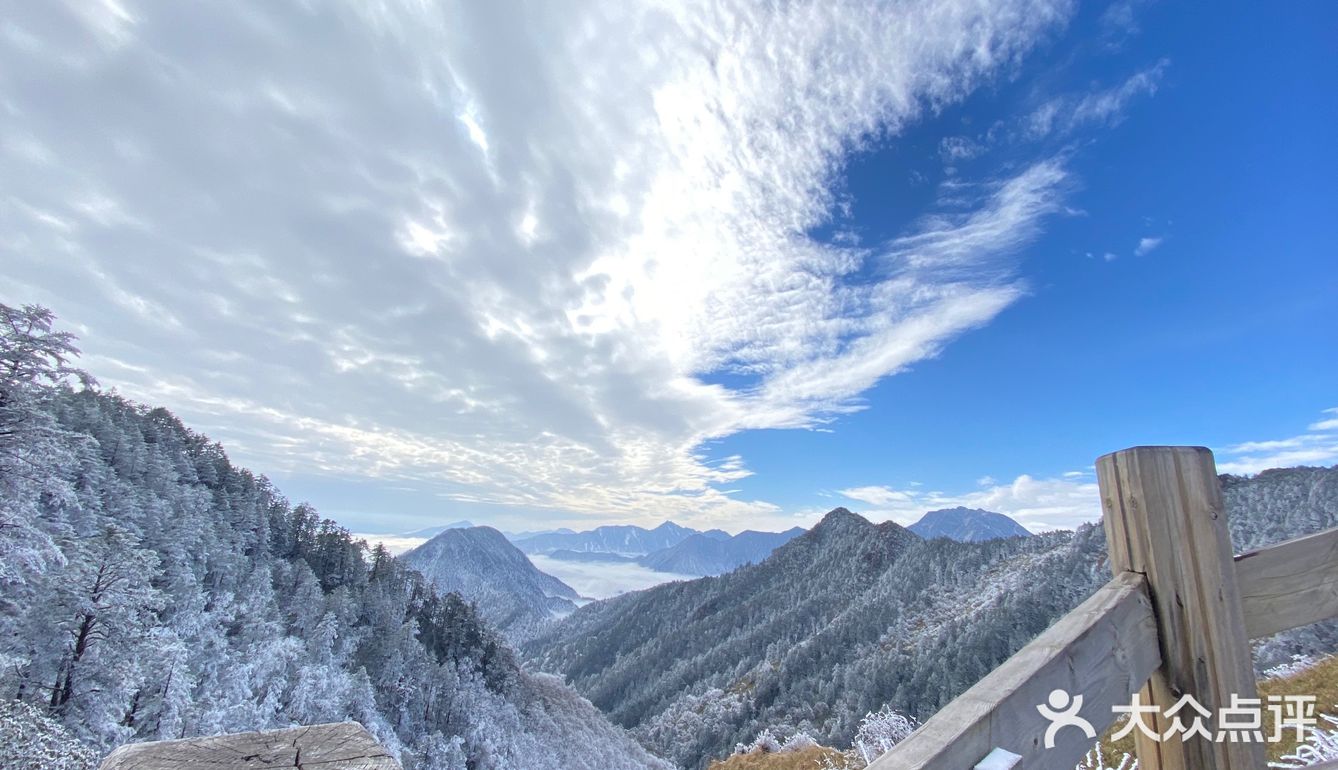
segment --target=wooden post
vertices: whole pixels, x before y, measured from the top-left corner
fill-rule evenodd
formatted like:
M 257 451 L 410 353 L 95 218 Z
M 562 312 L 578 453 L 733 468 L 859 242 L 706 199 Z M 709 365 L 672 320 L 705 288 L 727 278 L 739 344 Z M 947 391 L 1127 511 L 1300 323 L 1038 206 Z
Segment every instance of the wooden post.
M 1143 717 L 1149 726 L 1164 736 L 1174 723 L 1163 714 L 1187 694 L 1214 715 L 1203 724 L 1215 736 L 1217 709 L 1229 705 L 1233 692 L 1242 699 L 1258 697 L 1219 482 L 1211 452 L 1203 447 L 1134 447 L 1098 458 L 1097 469 L 1112 571 L 1144 573 L 1157 624 L 1162 663 L 1141 692 L 1141 703 L 1158 706 L 1160 714 Z M 1198 736 L 1182 742 L 1180 733 L 1158 742 L 1135 730 L 1136 747 L 1141 770 L 1256 770 L 1265 766 L 1263 747 L 1259 743 L 1211 742 Z M 1180 711 L 1181 724 L 1188 728 L 1199 715 L 1191 710 Z

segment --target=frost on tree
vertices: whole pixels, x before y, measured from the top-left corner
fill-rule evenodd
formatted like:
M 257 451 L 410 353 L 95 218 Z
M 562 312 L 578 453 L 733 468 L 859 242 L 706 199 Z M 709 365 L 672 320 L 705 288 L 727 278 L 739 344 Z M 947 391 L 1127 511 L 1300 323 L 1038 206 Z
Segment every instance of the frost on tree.
M 98 753 L 78 741 L 56 722 L 43 714 L 42 710 L 17 700 L 0 699 L 0 766 L 8 770 L 95 770 L 98 766 Z
M 62 730 L 61 739 L 103 754 L 118 745 L 345 721 L 360 722 L 406 769 L 666 768 L 561 682 L 526 673 L 505 641 L 459 595 L 439 593 L 383 549 L 372 549 L 306 505 L 292 505 L 265 479 L 231 464 L 222 447 L 184 426 L 173 414 L 101 392 L 71 364 L 77 351 L 44 308 L 0 306 L 0 698 Z

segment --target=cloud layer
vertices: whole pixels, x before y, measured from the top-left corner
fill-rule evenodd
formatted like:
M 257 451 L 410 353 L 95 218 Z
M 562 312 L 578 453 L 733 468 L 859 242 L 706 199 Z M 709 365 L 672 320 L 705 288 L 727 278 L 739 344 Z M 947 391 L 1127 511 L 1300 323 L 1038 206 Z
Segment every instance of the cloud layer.
M 850 247 L 818 243 L 805 234 L 832 214 L 831 182 L 851 150 L 896 133 L 927 110 L 955 101 L 1009 67 L 1071 14 L 1066 0 L 926 0 L 886 7 L 839 3 L 746 4 L 286 3 L 155 4 L 111 1 L 21 4 L 0 32 L 0 179 L 0 233 L 6 243 L 4 302 L 46 302 L 83 335 L 89 369 L 130 396 L 170 406 L 257 468 L 380 479 L 449 498 L 619 518 L 750 523 L 776 507 L 720 491 L 748 473 L 742 457 L 707 457 L 702 442 L 751 428 L 808 427 L 858 406 L 859 393 L 993 318 L 1022 294 L 1010 257 L 1059 206 L 1067 174 L 1059 161 L 1044 159 L 954 193 L 954 202 L 890 243 Z

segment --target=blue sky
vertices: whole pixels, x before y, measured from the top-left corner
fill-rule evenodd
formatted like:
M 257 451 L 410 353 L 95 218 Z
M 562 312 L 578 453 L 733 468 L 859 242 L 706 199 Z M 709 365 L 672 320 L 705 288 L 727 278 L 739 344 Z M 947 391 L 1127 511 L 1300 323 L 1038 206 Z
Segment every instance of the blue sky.
M 1066 201 L 1078 212 L 1055 219 L 1021 256 L 1030 293 L 987 326 L 956 340 L 943 354 L 864 393 L 868 409 L 828 426 L 835 432 L 769 431 L 732 435 L 718 451 L 745 455 L 756 474 L 737 485 L 746 493 L 767 493 L 796 507 L 827 504 L 813 499 L 814 486 L 830 492 L 871 482 L 903 488 L 914 482 L 958 493 L 971 486 L 970 472 L 1002 480 L 1083 470 L 1102 453 L 1137 444 L 1203 444 L 1218 448 L 1305 432 L 1338 393 L 1338 198 L 1332 181 L 1338 173 L 1338 103 L 1323 94 L 1338 92 L 1337 7 L 1313 2 L 1276 9 L 1242 5 L 1230 13 L 1202 13 L 1165 3 L 1136 6 L 1138 31 L 1109 46 L 1098 5 L 1079 13 L 1068 35 L 1031 60 L 1017 80 L 986 90 L 849 163 L 844 186 L 854 200 L 853 226 L 873 237 L 890 237 L 907 224 L 898 204 L 922 204 L 928 185 L 909 182 L 909 172 L 943 175 L 935 150 L 940 139 L 1034 108 L 1050 91 L 1107 86 L 1164 60 L 1156 93 L 1130 103 L 1119 124 L 1059 141 L 1081 188 Z M 997 163 L 1038 149 L 1028 145 L 973 162 Z M 1144 238 L 1161 240 L 1151 252 L 1136 254 Z
M 47 304 L 81 337 L 85 364 L 107 387 L 174 411 L 284 490 L 361 532 L 399 532 L 465 517 L 511 529 L 673 520 L 701 527 L 785 529 L 837 505 L 905 522 L 934 507 L 963 504 L 1007 512 L 1035 530 L 1072 526 L 1097 514 L 1091 463 L 1098 454 L 1139 443 L 1195 443 L 1215 448 L 1222 469 L 1246 473 L 1277 465 L 1338 463 L 1336 151 L 1338 10 L 1332 3 L 1242 4 L 1214 14 L 1177 3 L 929 0 L 903 4 L 590 3 L 575 8 L 539 3 L 222 3 L 186 10 L 126 1 L 29 4 L 7 21 L 0 39 L 0 106 L 10 127 L 0 141 L 0 302 Z

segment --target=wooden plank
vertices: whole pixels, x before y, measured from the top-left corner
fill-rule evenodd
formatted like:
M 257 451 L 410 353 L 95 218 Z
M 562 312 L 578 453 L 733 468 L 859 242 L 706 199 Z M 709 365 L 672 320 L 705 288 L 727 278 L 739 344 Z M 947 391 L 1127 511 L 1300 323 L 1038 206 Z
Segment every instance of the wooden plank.
M 1250 638 L 1260 638 L 1286 630 L 1338 617 L 1338 527 L 1320 533 L 1287 541 L 1236 557 L 1236 573 L 1240 591 L 1246 631 Z
M 1057 731 L 1053 749 L 1046 749 L 1042 739 L 1050 722 L 1037 710 L 1056 688 L 1084 698 L 1078 715 L 1088 720 L 1098 732 L 1114 721 L 1113 705 L 1129 703 L 1129 697 L 1159 664 L 1155 623 L 1143 576 L 1128 572 L 1115 578 L 987 676 L 933 716 L 914 733 L 869 766 L 871 770 L 959 770 L 972 767 L 997 748 L 1022 756 L 1021 768 L 1071 770 L 1095 742 L 1078 729 L 1070 727 Z
M 100 770 L 189 770 L 200 768 L 215 770 L 260 770 L 270 768 L 283 768 L 305 770 L 401 770 L 398 762 L 358 723 L 344 722 L 277 730 L 124 745 L 112 752 L 101 764 Z
M 1165 736 L 1174 723 L 1163 714 L 1187 694 L 1215 716 L 1234 693 L 1243 698 L 1258 697 L 1226 522 L 1226 515 L 1211 451 L 1201 447 L 1135 447 L 1101 457 L 1096 461 L 1112 570 L 1145 574 L 1158 628 L 1162 663 L 1140 695 L 1143 703 L 1157 706 L 1161 712 L 1144 720 Z M 1265 766 L 1261 744 L 1206 741 L 1203 737 L 1155 741 L 1135 731 L 1140 770 L 1256 770 Z M 1215 719 L 1204 719 L 1209 732 L 1216 732 Z

